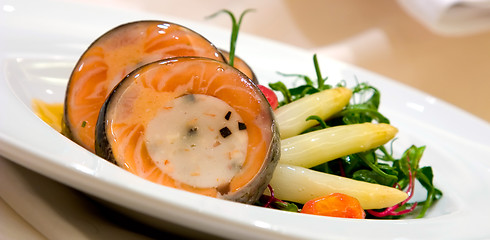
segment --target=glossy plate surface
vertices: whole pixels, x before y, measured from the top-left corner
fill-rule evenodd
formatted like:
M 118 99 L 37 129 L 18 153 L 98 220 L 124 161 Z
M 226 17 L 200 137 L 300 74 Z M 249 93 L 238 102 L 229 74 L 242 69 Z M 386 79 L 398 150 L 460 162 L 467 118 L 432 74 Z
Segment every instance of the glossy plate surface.
M 323 75 L 328 75 L 331 84 L 344 80 L 351 86 L 357 81 L 367 81 L 381 90 L 382 95 L 381 110 L 400 131 L 395 151 L 400 152 L 411 144 L 428 146 L 421 164 L 434 167 L 435 183 L 444 193 L 444 197 L 435 205 L 424 219 L 388 220 L 356 220 L 322 217 L 284 212 L 210 198 L 153 184 L 128 173 L 83 149 L 60 134 L 39 119 L 31 110 L 31 99 L 36 98 L 51 102 L 62 102 L 67 81 L 73 67 L 81 54 L 95 38 L 115 26 L 134 20 L 158 19 L 176 22 L 197 31 L 220 48 L 228 48 L 229 29 L 220 29 L 201 23 L 191 22 L 167 16 L 156 16 L 145 13 L 96 8 L 92 6 L 62 2 L 42 1 L 2 1 L 0 17 L 0 145 L 0 154 L 21 165 L 94 196 L 147 215 L 198 230 L 225 237 L 263 239 L 393 239 L 397 238 L 410 239 L 472 239 L 489 237 L 490 207 L 490 127 L 488 123 L 474 117 L 438 99 L 375 74 L 325 57 L 319 57 Z M 262 84 L 283 79 L 276 72 L 308 74 L 313 77 L 312 53 L 289 46 L 248 35 L 241 34 L 237 53 L 250 64 Z

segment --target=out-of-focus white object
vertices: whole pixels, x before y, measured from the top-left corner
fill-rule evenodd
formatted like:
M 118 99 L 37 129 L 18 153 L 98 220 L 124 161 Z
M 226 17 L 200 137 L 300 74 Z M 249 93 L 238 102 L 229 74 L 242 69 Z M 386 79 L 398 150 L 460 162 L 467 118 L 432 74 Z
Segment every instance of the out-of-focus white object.
M 490 31 L 490 0 L 398 0 L 399 4 L 412 16 L 418 20 L 432 31 L 438 34 L 456 36 L 473 34 L 485 31 Z

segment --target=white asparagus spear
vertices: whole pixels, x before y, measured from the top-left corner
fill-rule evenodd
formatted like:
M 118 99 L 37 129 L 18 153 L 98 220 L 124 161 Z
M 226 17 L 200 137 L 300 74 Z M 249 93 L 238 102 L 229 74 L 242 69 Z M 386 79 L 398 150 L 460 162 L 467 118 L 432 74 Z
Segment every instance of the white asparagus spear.
M 308 201 L 317 197 L 325 196 L 334 193 L 342 193 L 356 198 L 360 203 L 363 209 L 379 209 L 392 206 L 406 199 L 408 196 L 405 192 L 391 187 L 360 181 L 316 171 L 301 167 L 283 164 L 278 164 L 273 175 L 270 184 L 274 191 L 275 197 L 279 199 L 301 203 L 303 204 Z
M 352 91 L 350 89 L 342 87 L 335 88 L 329 89 L 310 95 L 306 96 L 296 101 L 290 103 L 279 108 L 275 111 L 275 115 L 279 128 L 280 135 L 282 139 L 288 138 L 297 135 L 310 127 L 311 127 L 319 123 L 313 120 L 306 121 L 307 118 L 312 115 L 316 115 L 324 119 L 325 119 L 342 110 L 348 103 L 352 95 Z
M 363 123 L 359 124 L 345 125 L 328 128 L 304 134 L 281 140 L 281 154 L 280 163 L 294 165 L 309 168 L 340 157 L 368 150 L 382 145 L 386 143 L 394 137 L 398 131 L 396 128 L 388 124 Z

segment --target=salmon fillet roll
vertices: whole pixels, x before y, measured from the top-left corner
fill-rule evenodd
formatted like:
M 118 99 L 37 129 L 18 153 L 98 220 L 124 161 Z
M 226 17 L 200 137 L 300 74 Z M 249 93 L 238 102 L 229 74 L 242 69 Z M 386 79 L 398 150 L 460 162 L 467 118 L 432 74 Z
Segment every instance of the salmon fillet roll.
M 258 80 L 254 72 L 250 66 L 241 58 L 235 54 L 234 59 L 233 67 L 237 68 L 239 70 L 252 80 L 255 84 L 259 84 Z M 218 50 L 222 53 L 227 62 L 230 62 L 229 58 L 229 54 L 230 54 L 228 51 L 221 49 Z
M 191 57 L 180 57 L 159 61 L 143 66 L 129 74 L 113 91 L 104 104 L 99 115 L 96 132 L 96 153 L 130 172 L 153 182 L 167 186 L 213 197 L 247 203 L 254 203 L 265 190 L 280 156 L 280 143 L 278 130 L 271 107 L 259 88 L 241 72 L 225 63 L 207 58 Z
M 63 133 L 74 141 L 94 153 L 94 145 L 95 127 L 99 111 L 109 93 L 126 75 L 138 67 L 151 62 L 167 58 L 181 56 L 197 56 L 210 58 L 222 61 L 226 61 L 220 52 L 206 39 L 197 33 L 183 26 L 169 22 L 157 21 L 139 21 L 125 24 L 117 27 L 104 34 L 91 44 L 78 61 L 70 77 L 66 91 L 63 124 Z

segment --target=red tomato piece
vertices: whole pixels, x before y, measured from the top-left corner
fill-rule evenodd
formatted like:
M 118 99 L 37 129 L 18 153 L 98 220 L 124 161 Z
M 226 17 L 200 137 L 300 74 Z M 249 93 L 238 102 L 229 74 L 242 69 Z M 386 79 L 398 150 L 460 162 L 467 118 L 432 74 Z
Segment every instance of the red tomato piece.
M 263 85 L 258 85 L 259 88 L 267 99 L 273 110 L 275 110 L 278 106 L 278 99 L 274 91 L 267 87 Z
M 365 213 L 357 199 L 347 195 L 339 193 L 334 193 L 327 196 L 319 197 L 311 200 L 305 203 L 301 211 L 301 213 L 311 214 L 318 215 L 335 217 L 350 218 L 357 218 L 361 219 L 365 218 Z

